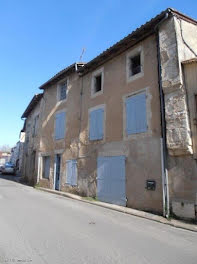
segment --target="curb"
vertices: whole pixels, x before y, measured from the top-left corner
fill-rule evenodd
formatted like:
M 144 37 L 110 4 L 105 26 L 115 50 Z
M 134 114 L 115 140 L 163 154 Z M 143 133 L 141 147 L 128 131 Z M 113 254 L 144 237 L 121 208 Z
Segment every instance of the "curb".
M 93 201 L 85 200 L 85 199 L 78 195 L 73 194 L 65 192 L 39 187 L 35 187 L 35 189 L 62 196 L 76 200 L 87 203 L 102 207 L 120 212 L 132 215 L 150 220 L 169 225 L 174 227 L 183 229 L 195 232 L 197 232 L 197 225 L 193 224 L 186 223 L 178 220 L 173 219 L 169 220 L 161 216 L 156 215 L 142 211 L 130 208 L 112 204 L 104 203 L 105 202 Z

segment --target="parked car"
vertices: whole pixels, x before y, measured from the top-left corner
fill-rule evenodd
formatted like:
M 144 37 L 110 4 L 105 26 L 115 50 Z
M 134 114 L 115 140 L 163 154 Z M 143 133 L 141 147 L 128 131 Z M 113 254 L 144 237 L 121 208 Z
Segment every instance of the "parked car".
M 2 171 L 3 165 L 0 165 L 0 174 Z
M 2 168 L 1 170 L 3 174 L 15 174 L 16 173 L 15 168 L 15 166 L 14 165 L 10 163 L 6 163 Z

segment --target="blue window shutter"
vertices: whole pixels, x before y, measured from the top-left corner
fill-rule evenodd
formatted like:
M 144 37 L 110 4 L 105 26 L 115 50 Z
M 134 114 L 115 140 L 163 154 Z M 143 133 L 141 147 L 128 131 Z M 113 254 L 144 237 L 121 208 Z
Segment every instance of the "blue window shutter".
M 77 185 L 77 161 L 75 160 L 70 160 L 66 161 L 66 182 L 68 185 L 75 186 Z
M 50 158 L 51 157 L 47 156 L 45 157 L 44 158 L 44 178 L 48 178 L 47 179 L 49 178 L 50 168 Z
M 147 127 L 146 108 L 146 94 L 144 93 L 140 93 L 142 94 L 135 95 L 130 97 L 126 99 L 126 125 L 127 135 L 132 134 L 145 132 L 147 131 Z
M 72 162 L 73 161 L 70 160 L 66 161 L 66 183 L 70 185 L 71 185 L 72 177 Z
M 55 139 L 58 139 L 59 137 L 59 114 L 56 114 L 55 119 Z
M 77 161 L 76 160 L 72 160 L 72 181 L 71 182 L 72 186 L 76 186 L 77 184 Z
M 103 129 L 104 119 L 104 110 L 102 107 L 101 109 L 97 109 L 90 112 L 90 120 L 89 124 L 90 126 L 89 135 L 89 139 L 92 140 L 96 140 L 103 139 L 103 133 L 104 127 Z
M 55 119 L 55 139 L 63 139 L 65 134 L 66 118 L 66 113 L 64 112 L 60 112 L 62 113 L 57 113 Z

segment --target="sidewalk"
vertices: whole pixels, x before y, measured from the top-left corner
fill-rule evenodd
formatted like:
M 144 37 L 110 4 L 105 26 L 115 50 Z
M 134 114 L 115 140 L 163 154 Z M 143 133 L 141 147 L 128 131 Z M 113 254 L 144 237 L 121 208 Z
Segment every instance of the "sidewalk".
M 112 204 L 110 204 L 98 201 L 92 201 L 88 200 L 84 197 L 79 196 L 74 194 L 44 188 L 40 187 L 36 187 L 36 189 L 47 192 L 55 194 L 73 199 L 83 202 L 87 203 L 106 208 L 120 212 L 144 218 L 172 226 L 178 228 L 180 228 L 188 230 L 195 232 L 197 232 L 197 225 L 183 222 L 183 221 L 172 219 L 169 220 L 161 216 L 156 215 L 142 211 L 137 210 L 130 208 L 120 206 Z

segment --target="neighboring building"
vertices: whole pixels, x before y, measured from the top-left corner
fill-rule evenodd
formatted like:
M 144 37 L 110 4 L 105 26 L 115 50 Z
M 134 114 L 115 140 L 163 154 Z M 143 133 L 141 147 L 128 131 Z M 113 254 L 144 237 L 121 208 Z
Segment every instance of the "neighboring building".
M 23 154 L 22 170 L 21 168 L 22 177 L 27 179 L 31 184 L 35 184 L 37 181 L 37 177 L 38 155 L 40 140 L 40 127 L 42 108 L 43 103 L 42 98 L 43 94 L 38 94 L 33 97 L 31 101 L 27 107 L 21 118 L 25 118 L 25 122 L 24 127 L 22 131 L 21 137 L 24 137 L 24 132 L 25 134 L 25 141 L 23 147 L 22 156 Z
M 20 133 L 20 137 L 18 143 L 17 141 L 16 146 L 11 149 L 11 154 L 10 161 L 16 168 L 17 172 L 21 172 L 22 161 L 23 155 L 23 151 L 25 139 L 25 134 L 22 129 L 22 131 Z
M 9 152 L 0 151 L 0 166 L 6 165 L 5 164 L 5 163 L 10 162 L 11 153 Z
M 57 74 L 47 82 L 40 87 L 40 88 L 44 90 L 43 96 L 44 106 L 42 116 L 42 126 L 40 131 L 39 168 L 38 176 L 40 181 L 40 185 L 56 189 L 64 189 L 66 181 L 66 165 L 68 160 L 77 160 L 78 156 L 79 145 L 80 115 L 80 107 L 81 101 L 80 84 L 79 76 L 76 70 L 83 66 L 83 63 L 76 63 L 68 67 Z
M 86 64 L 81 63 L 72 65 L 60 72 L 39 88 L 44 90 L 43 97 L 42 117 L 40 133 L 40 146 L 35 149 L 39 152 L 38 167 L 38 179 L 40 186 L 77 193 L 84 196 L 97 197 L 102 201 L 153 212 L 162 213 L 168 217 L 170 209 L 178 216 L 189 218 L 195 218 L 197 202 L 197 154 L 196 107 L 197 81 L 196 77 L 197 37 L 197 21 L 190 18 L 172 9 L 168 9 L 154 18 Z
M 15 146 L 11 149 L 11 154 L 10 161 L 13 165 L 14 164 L 15 167 L 17 167 L 18 161 L 19 163 L 18 159 L 20 148 L 19 146 L 20 142 L 18 141 Z

